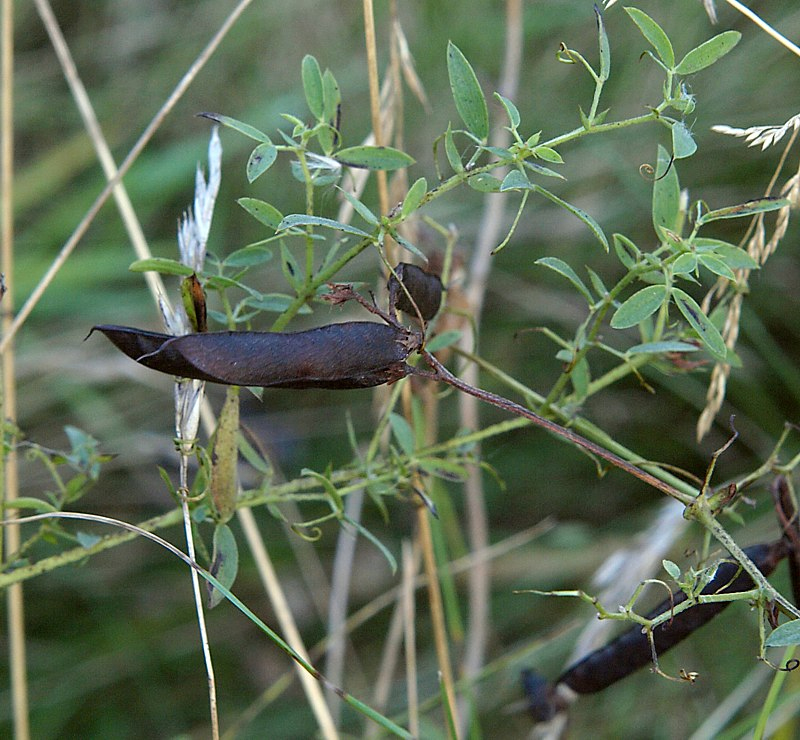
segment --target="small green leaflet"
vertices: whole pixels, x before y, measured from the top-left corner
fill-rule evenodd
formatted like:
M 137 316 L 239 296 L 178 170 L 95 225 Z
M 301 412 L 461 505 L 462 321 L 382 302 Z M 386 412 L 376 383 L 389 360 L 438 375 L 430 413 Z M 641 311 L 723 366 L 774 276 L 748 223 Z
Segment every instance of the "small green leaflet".
M 515 104 L 510 100 L 499 93 L 495 91 L 494 95 L 500 102 L 503 106 L 509 119 L 511 129 L 516 130 L 519 126 L 521 121 L 520 114 Z
M 409 458 L 413 457 L 415 447 L 414 436 L 413 432 L 407 420 L 398 414 L 393 412 L 389 416 L 389 422 L 394 436 L 404 454 Z
M 675 165 L 666 149 L 659 144 L 657 151 L 657 159 L 652 200 L 652 215 L 655 232 L 659 239 L 665 239 L 664 229 L 680 234 L 680 185 Z
M 599 56 L 600 58 L 600 72 L 599 77 L 601 81 L 607 81 L 610 75 L 611 65 L 611 54 L 610 47 L 601 12 L 596 4 L 594 7 L 598 29 Z
M 654 48 L 658 56 L 667 68 L 671 69 L 675 62 L 674 51 L 670 41 L 663 29 L 647 14 L 635 7 L 626 7 L 625 11 L 637 26 L 644 37 Z
M 421 177 L 410 187 L 407 193 L 401 209 L 401 217 L 405 219 L 418 209 L 423 198 L 427 192 L 427 183 L 425 178 Z
M 614 329 L 624 329 L 638 324 L 659 309 L 667 298 L 667 288 L 663 285 L 652 285 L 639 290 L 627 299 L 616 311 L 611 319 L 610 324 Z
M 588 289 L 572 267 L 562 260 L 554 257 L 544 257 L 536 260 L 534 263 L 547 267 L 563 276 L 573 284 L 586 299 L 590 306 L 593 304 L 593 299 Z
M 249 245 L 233 252 L 223 260 L 223 264 L 229 267 L 251 267 L 268 261 L 272 256 L 272 251 L 268 248 L 261 245 Z
M 220 524 L 215 529 L 213 537 L 213 557 L 210 572 L 224 588 L 230 589 L 235 581 L 238 570 L 238 547 L 234 536 L 227 524 Z M 212 608 L 221 602 L 226 596 L 207 581 L 206 586 L 208 590 L 209 608 Z
M 246 166 L 246 175 L 250 183 L 254 182 L 259 176 L 268 170 L 277 159 L 278 151 L 276 147 L 270 142 L 266 142 L 258 145 L 251 153 Z
M 698 225 L 703 225 L 712 221 L 726 219 L 742 217 L 747 217 L 758 213 L 776 210 L 786 207 L 790 204 L 788 200 L 784 198 L 770 198 L 768 197 L 749 201 L 742 204 L 727 207 L 710 211 L 700 216 L 697 220 Z
M 379 223 L 378 219 L 372 211 L 363 203 L 357 198 L 345 189 L 336 187 L 337 188 L 360 216 L 363 219 L 372 226 L 377 226 Z
M 257 220 L 261 223 L 275 230 L 279 228 L 283 216 L 280 211 L 270 204 L 262 200 L 248 197 L 243 197 L 238 199 L 238 204 Z
M 693 298 L 683 291 L 677 288 L 672 288 L 672 299 L 687 321 L 694 330 L 707 350 L 718 360 L 724 361 L 728 350 L 720 333 Z
M 489 129 L 488 109 L 482 90 L 472 67 L 458 47 L 450 41 L 447 48 L 447 63 L 450 85 L 457 111 L 468 131 L 481 140 L 488 138 Z
M 133 272 L 146 272 L 150 271 L 162 274 L 182 276 L 190 276 L 195 272 L 190 266 L 182 264 L 176 260 L 165 258 L 154 257 L 135 261 L 129 266 L 129 270 Z
M 376 170 L 390 171 L 408 167 L 416 161 L 409 155 L 395 148 L 384 146 L 380 147 L 374 146 L 354 146 L 337 151 L 333 157 L 346 166 Z
M 215 113 L 206 112 L 198 114 L 201 117 L 209 119 L 234 130 L 256 141 L 266 143 L 270 142 L 269 136 L 252 126 L 233 118 Z
M 302 59 L 301 70 L 302 83 L 307 104 L 312 114 L 319 120 L 323 118 L 325 110 L 324 106 L 323 83 L 322 74 L 317 60 L 311 55 L 307 55 Z
M 278 226 L 279 231 L 301 226 L 315 226 L 326 227 L 364 238 L 371 238 L 370 234 L 350 225 L 328 218 L 303 214 L 291 214 L 284 217 Z
M 675 159 L 679 159 L 686 158 L 694 154 L 697 149 L 697 145 L 691 133 L 687 127 L 681 120 L 673 124 L 671 131 L 673 155 Z
M 765 647 L 787 647 L 800 644 L 800 620 L 794 620 L 780 625 L 767 636 L 765 640 Z
M 660 342 L 652 342 L 639 344 L 629 348 L 626 352 L 627 355 L 644 354 L 651 354 L 674 353 L 696 352 L 699 348 L 692 344 L 686 342 L 674 341 L 664 341 Z
M 740 33 L 736 31 L 726 31 L 708 40 L 686 54 L 679 64 L 675 68 L 675 72 L 680 75 L 686 75 L 695 73 L 711 65 L 728 53 L 737 45 L 741 37 Z

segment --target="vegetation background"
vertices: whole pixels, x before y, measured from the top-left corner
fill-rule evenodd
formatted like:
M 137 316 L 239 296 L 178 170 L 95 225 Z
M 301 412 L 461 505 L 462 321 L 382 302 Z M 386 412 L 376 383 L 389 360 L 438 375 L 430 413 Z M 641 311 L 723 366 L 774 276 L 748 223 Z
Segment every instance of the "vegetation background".
M 61 569 L 25 584 L 33 737 L 206 737 L 209 707 L 186 568 L 149 543 L 136 540 L 75 567 Z M 137 523 L 172 506 L 156 466 L 174 470 L 172 381 L 140 370 L 97 337 L 82 341 L 91 325 L 110 322 L 160 330 L 160 322 L 141 277 L 127 270 L 134 257 L 115 206 L 109 201 L 26 323 L 17 340 L 18 421 L 27 438 L 54 449 L 67 446 L 64 425 L 80 426 L 115 457 L 80 508 Z M 532 723 L 520 707 L 519 669 L 528 665 L 555 677 L 568 656 L 574 630 L 593 614 L 577 602 L 513 594 L 513 589 L 584 587 L 604 559 L 649 524 L 662 502 L 656 493 L 616 471 L 599 480 L 591 461 L 536 429 L 526 428 L 485 443 L 484 457 L 504 483 L 486 480 L 491 542 L 500 543 L 548 518 L 557 524 L 545 533 L 493 562 L 489 662 L 499 660 L 477 688 L 483 736 L 523 737 Z M 205 160 L 210 125 L 197 112 L 219 111 L 271 132 L 282 125 L 281 112 L 305 113 L 299 62 L 309 52 L 334 72 L 342 89 L 342 132 L 347 144 L 359 144 L 371 127 L 360 3 L 298 0 L 252 3 L 124 178 L 154 254 L 174 258 L 176 220 L 191 201 L 195 165 Z M 583 413 L 617 440 L 648 456 L 702 475 L 712 453 L 730 434 L 726 419 L 734 413 L 740 440 L 719 462 L 720 481 L 753 468 L 767 457 L 784 424 L 800 418 L 798 227 L 793 223 L 777 254 L 752 279 L 738 348 L 745 366 L 734 372 L 719 424 L 702 443 L 695 443 L 695 423 L 704 403 L 708 372 L 647 376 L 657 392 L 650 394 L 632 377 L 593 399 Z M 692 122 L 700 151 L 679 165 L 681 184 L 714 208 L 761 196 L 779 159 L 780 146 L 763 152 L 709 131 L 711 125 L 781 124 L 798 112 L 798 60 L 721 1 L 716 29 L 698 1 L 635 3 L 663 25 L 680 54 L 723 29 L 738 29 L 744 36 L 735 51 L 690 83 L 699 103 Z M 33 3 L 15 6 L 16 256 L 14 292 L 17 304 L 26 298 L 105 182 Z M 52 5 L 118 163 L 233 6 L 217 0 L 58 0 Z M 533 264 L 547 254 L 606 273 L 608 260 L 579 221 L 541 199 L 527 209 L 512 242 L 492 263 L 480 343 L 481 355 L 534 388 L 547 389 L 561 369 L 551 342 L 528 328 L 546 325 L 572 333 L 584 310 L 561 278 Z M 755 672 L 766 682 L 742 716 L 761 703 L 771 672 L 757 663 L 757 618 L 738 604 L 663 661 L 671 674 L 683 667 L 701 673 L 697 686 L 666 682 L 644 671 L 573 708 L 573 737 L 688 737 L 719 702 Z M 503 3 L 474 0 L 398 2 L 400 18 L 431 109 L 406 96 L 406 148 L 417 160 L 409 175 L 435 181 L 430 144 L 455 118 L 444 55 L 451 39 L 471 61 L 488 96 L 496 87 L 505 44 Z M 595 59 L 596 27 L 590 0 L 545 0 L 524 6 L 525 46 L 517 103 L 525 130 L 554 134 L 578 126 L 578 106 L 588 107 L 593 89 L 587 74 L 555 59 L 561 41 Z M 587 140 L 566 148 L 562 196 L 595 216 L 608 235 L 619 230 L 642 245 L 652 242 L 651 183 L 639 173 L 642 163 L 653 163 L 662 131 L 650 125 Z M 263 402 L 245 401 L 245 422 L 260 434 L 285 478 L 350 460 L 346 418 L 364 438 L 372 427 L 370 391 L 266 391 Z M 223 604 L 208 615 L 224 728 L 240 717 L 268 685 L 291 670 L 290 661 L 234 610 Z M 223 180 L 208 248 L 222 254 L 262 237 L 259 227 L 234 201 L 246 194 L 270 201 L 284 213 L 303 212 L 302 190 L 277 170 L 249 186 L 243 172 L 250 142 L 223 130 Z M 323 637 L 326 629 L 312 601 L 313 567 L 328 575 L 337 534 L 333 526 L 309 549 L 264 510 L 257 518 L 308 644 Z M 638 114 L 660 100 L 659 75 L 642 53 L 644 40 L 619 6 L 604 14 L 614 59 L 603 105 L 617 118 Z M 296 684 L 241 731 L 240 737 L 309 737 L 316 726 Z M 367 700 L 390 614 L 385 608 L 352 636 L 358 654 L 347 674 L 347 689 Z M 482 194 L 462 188 L 457 197 L 437 200 L 429 215 L 459 230 L 458 252 L 468 259 L 482 210 Z M 376 548 L 361 542 L 353 582 L 354 609 L 397 584 Z M 745 527 L 730 526 L 742 545 L 769 539 L 778 531 L 767 495 L 755 490 Z M 411 507 L 398 500 L 387 527 L 368 506 L 367 524 L 395 554 L 414 528 Z M 800 39 L 800 7 L 792 0 L 752 3 L 788 38 Z M 252 565 L 244 557 L 234 591 L 270 624 L 275 622 Z M 423 692 L 438 693 L 424 606 L 419 606 L 418 625 Z M 45 470 L 23 458 L 20 494 L 37 497 L 50 484 Z M 376 6 L 380 69 L 386 68 L 387 3 Z M 0 736 L 11 734 L 6 666 L 0 680 Z M 352 278 L 376 283 L 378 260 L 364 254 Z M 800 677 L 789 675 L 790 715 L 800 710 Z M 700 540 L 694 528 L 674 548 L 675 561 Z M 444 402 L 442 424 L 451 434 L 457 424 L 453 403 Z M 737 243 L 743 224 L 733 221 L 718 236 Z M 485 424 L 505 417 L 489 407 L 480 410 Z M 449 487 L 456 513 L 462 508 L 459 485 Z M 337 320 L 319 308 L 312 322 Z M 217 407 L 223 395 L 208 388 Z M 346 714 L 352 733 L 361 726 Z

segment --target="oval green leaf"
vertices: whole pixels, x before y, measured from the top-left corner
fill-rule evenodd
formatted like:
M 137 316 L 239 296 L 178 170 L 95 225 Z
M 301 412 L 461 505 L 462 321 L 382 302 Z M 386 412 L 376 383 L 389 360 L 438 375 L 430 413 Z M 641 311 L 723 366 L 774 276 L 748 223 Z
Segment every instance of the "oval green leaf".
M 333 158 L 347 166 L 376 170 L 384 170 L 388 171 L 395 170 L 410 166 L 415 160 L 409 155 L 395 148 L 384 146 L 380 147 L 374 146 L 355 146 L 339 150 Z
M 168 275 L 187 276 L 194 274 L 192 267 L 183 264 L 176 260 L 165 258 L 154 257 L 135 261 L 129 266 L 129 270 L 133 272 L 146 272 L 150 271 Z
M 701 254 L 697 256 L 700 264 L 713 273 L 731 281 L 735 281 L 735 275 L 729 266 L 725 262 L 714 255 L 708 254 Z
M 674 52 L 671 42 L 661 27 L 652 18 L 642 11 L 633 7 L 626 7 L 625 11 L 637 26 L 644 37 L 654 48 L 658 56 L 667 68 L 671 69 L 674 65 L 675 61 Z
M 229 526 L 225 524 L 220 524 L 215 529 L 213 537 L 213 555 L 210 571 L 224 588 L 230 589 L 235 581 L 238 570 L 238 547 L 234 536 Z M 223 593 L 207 582 L 209 597 L 209 608 L 213 608 L 225 598 Z
M 246 174 L 247 178 L 250 183 L 254 182 L 259 176 L 268 170 L 277 159 L 278 151 L 276 147 L 270 142 L 266 142 L 258 145 L 251 153 L 246 166 Z
M 324 217 L 302 214 L 291 214 L 284 217 L 278 226 L 278 230 L 280 231 L 301 226 L 317 226 L 329 228 L 337 230 L 364 238 L 371 238 L 369 234 L 359 229 L 348 224 Z
M 407 193 L 401 209 L 401 216 L 403 219 L 407 218 L 418 209 L 423 198 L 427 192 L 427 182 L 425 178 L 421 177 L 412 184 Z
M 610 323 L 611 327 L 617 329 L 623 329 L 635 326 L 658 310 L 667 298 L 667 288 L 663 285 L 652 285 L 639 290 L 627 299 L 616 311 L 612 317 Z
M 586 299 L 590 306 L 593 302 L 592 297 L 587 287 L 570 265 L 558 258 L 552 257 L 544 257 L 536 260 L 535 263 L 547 267 L 561 275 L 571 282 Z
M 559 164 L 563 164 L 563 159 L 559 153 L 554 149 L 544 146 L 539 146 L 534 149 L 533 154 L 537 157 L 551 163 Z
M 680 186 L 674 162 L 665 148 L 659 145 L 655 175 L 653 186 L 652 215 L 655 232 L 659 239 L 665 239 L 663 229 L 680 234 Z
M 695 238 L 694 243 L 699 252 L 701 250 L 707 250 L 723 261 L 727 266 L 733 270 L 740 269 L 748 269 L 750 270 L 759 269 L 759 265 L 757 261 L 743 249 L 740 248 L 721 240 L 706 238 Z
M 456 108 L 468 131 L 483 141 L 488 137 L 489 129 L 488 110 L 485 98 L 474 71 L 464 55 L 454 43 L 448 41 L 447 54 L 447 63 L 450 85 Z
M 413 432 L 407 420 L 399 414 L 393 412 L 389 416 L 389 421 L 393 435 L 405 455 L 410 458 L 413 456 L 415 445 Z
M 672 125 L 672 143 L 673 155 L 675 159 L 679 159 L 686 158 L 694 154 L 697 149 L 697 145 L 691 133 L 686 125 L 681 120 Z
M 752 200 L 735 206 L 727 207 L 710 211 L 704 214 L 697 219 L 698 225 L 703 225 L 712 221 L 750 216 L 758 213 L 771 211 L 781 209 L 791 204 L 786 198 L 771 198 L 770 197 Z
M 611 64 L 611 55 L 610 46 L 603 20 L 602 14 L 597 5 L 594 6 L 598 30 L 598 37 L 600 64 L 600 70 L 599 77 L 601 81 L 606 81 L 610 76 Z
M 710 39 L 687 53 L 675 69 L 676 74 L 686 75 L 695 73 L 711 65 L 728 53 L 735 47 L 741 38 L 741 34 L 736 31 L 726 31 Z
M 237 200 L 238 204 L 257 220 L 263 224 L 275 230 L 278 229 L 283 217 L 280 211 L 270 204 L 262 200 L 248 197 L 244 197 Z
M 663 341 L 661 342 L 652 342 L 639 344 L 630 348 L 626 351 L 626 355 L 645 354 L 682 353 L 695 352 L 699 350 L 697 346 L 686 342 L 674 341 Z
M 379 224 L 379 220 L 369 208 L 355 196 L 343 188 L 337 188 L 354 209 L 361 217 L 364 220 L 372 226 L 376 226 Z
M 725 343 L 720 333 L 693 298 L 683 291 L 677 288 L 672 288 L 672 299 L 687 321 L 697 334 L 700 340 L 712 356 L 721 361 L 725 361 L 727 350 Z
M 341 93 L 337 82 L 331 71 L 326 69 L 322 77 L 323 95 L 323 115 L 325 120 L 334 125 L 336 121 L 338 108 L 341 102 Z
M 272 252 L 269 248 L 258 245 L 249 245 L 233 252 L 224 259 L 223 264 L 227 266 L 239 268 L 244 267 L 250 267 L 264 263 L 270 260 L 272 256 Z
M 252 126 L 233 118 L 215 113 L 206 112 L 198 114 L 199 116 L 216 122 L 222 125 L 238 132 L 256 141 L 267 143 L 270 142 L 269 136 Z
M 459 173 L 464 171 L 464 167 L 459 153 L 454 141 L 452 130 L 449 124 L 448 128 L 444 135 L 445 150 L 446 156 L 450 165 L 454 172 Z
M 520 124 L 521 120 L 519 111 L 515 104 L 509 99 L 495 91 L 494 95 L 504 108 L 509 119 L 511 129 L 516 130 Z
M 674 275 L 687 275 L 693 273 L 697 267 L 697 256 L 692 252 L 687 252 L 677 257 L 672 267 Z
M 502 182 L 488 173 L 478 173 L 477 175 L 471 176 L 467 179 L 467 183 L 470 187 L 479 192 L 496 192 L 500 190 Z
M 621 263 L 629 270 L 634 267 L 641 254 L 641 252 L 632 240 L 621 234 L 615 232 L 612 236 L 615 251 Z
M 794 620 L 780 625 L 767 636 L 764 643 L 766 647 L 787 647 L 795 645 L 800 645 L 800 620 Z
M 306 101 L 310 111 L 318 120 L 323 119 L 325 111 L 322 74 L 317 60 L 311 55 L 307 55 L 302 59 L 301 70 L 302 82 Z
M 513 168 L 505 177 L 501 185 L 500 190 L 502 192 L 513 190 L 529 190 L 533 187 L 524 172 Z
M 425 343 L 425 348 L 430 352 L 435 352 L 457 343 L 460 339 L 462 335 L 462 332 L 457 330 L 449 330 L 436 335 Z

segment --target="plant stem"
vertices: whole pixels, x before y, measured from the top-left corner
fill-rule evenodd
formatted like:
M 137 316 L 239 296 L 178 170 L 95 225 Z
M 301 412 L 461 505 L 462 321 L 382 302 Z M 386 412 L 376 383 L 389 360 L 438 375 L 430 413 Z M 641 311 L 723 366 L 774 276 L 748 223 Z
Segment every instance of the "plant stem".
M 525 418 L 539 426 L 608 462 L 688 506 L 694 501 L 695 497 L 684 493 L 647 472 L 574 432 L 519 405 L 505 398 L 467 384 L 455 376 L 427 351 L 423 351 L 423 357 L 434 370 L 434 376 L 439 380 L 446 383 L 483 401 Z

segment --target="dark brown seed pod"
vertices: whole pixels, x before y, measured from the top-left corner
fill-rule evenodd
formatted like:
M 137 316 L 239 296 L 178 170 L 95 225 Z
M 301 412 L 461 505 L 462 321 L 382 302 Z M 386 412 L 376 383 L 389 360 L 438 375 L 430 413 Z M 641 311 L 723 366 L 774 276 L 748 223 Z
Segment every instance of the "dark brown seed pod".
M 783 539 L 789 549 L 788 558 L 790 581 L 795 605 L 800 604 L 800 520 L 798 516 L 787 480 L 784 475 L 777 475 L 771 486 L 771 490 L 774 500 L 777 514 L 783 529 Z
M 433 318 L 439 310 L 443 289 L 441 279 L 437 275 L 425 271 L 415 265 L 408 263 L 399 263 L 395 269 L 396 276 L 391 274 L 387 285 L 392 305 L 410 315 L 417 316 L 417 311 L 426 322 Z M 406 289 L 404 291 L 398 281 L 398 277 Z
M 652 661 L 651 645 L 647 635 L 640 626 L 635 626 L 605 646 L 590 654 L 567 670 L 556 682 L 556 686 L 565 685 L 580 694 L 593 693 L 604 689 L 648 664 Z M 699 604 L 678 614 L 653 629 L 653 642 L 658 656 L 676 645 L 725 609 L 730 602 Z M 726 562 L 719 565 L 714 577 L 700 593 L 708 595 L 719 592 L 732 594 L 749 590 L 754 587 L 751 577 L 734 562 Z M 743 550 L 765 576 L 769 575 L 786 553 L 787 548 L 783 540 L 770 544 L 762 544 L 749 547 Z M 685 592 L 678 591 L 648 614 L 646 618 L 651 619 L 667 612 L 674 606 L 686 600 Z
M 529 669 L 522 669 L 521 676 L 523 690 L 528 701 L 528 712 L 536 722 L 547 722 L 553 719 L 556 714 L 561 708 L 554 685 L 549 683 L 544 677 Z
M 422 344 L 419 336 L 400 327 L 372 322 L 344 322 L 293 333 L 232 331 L 189 334 L 177 337 L 126 327 L 107 325 L 95 326 L 92 331 L 100 331 L 125 354 L 148 368 L 176 376 L 232 385 L 290 388 L 356 389 L 394 382 L 412 371 L 405 361 Z

